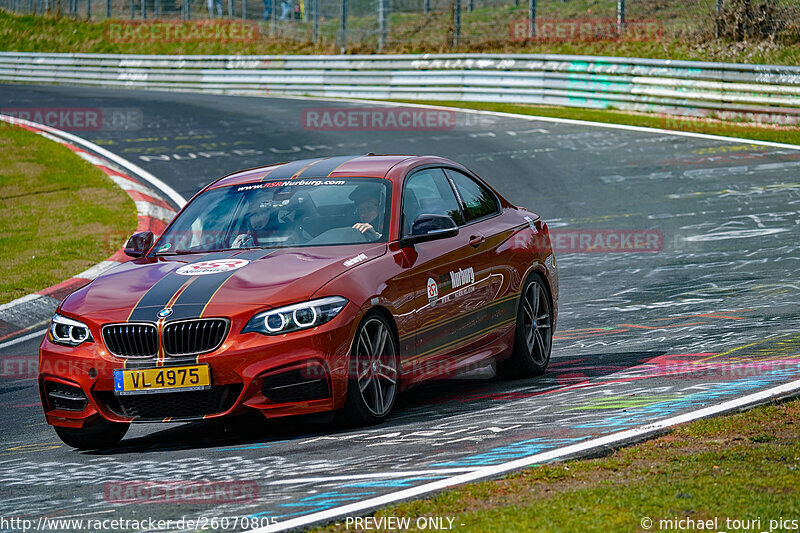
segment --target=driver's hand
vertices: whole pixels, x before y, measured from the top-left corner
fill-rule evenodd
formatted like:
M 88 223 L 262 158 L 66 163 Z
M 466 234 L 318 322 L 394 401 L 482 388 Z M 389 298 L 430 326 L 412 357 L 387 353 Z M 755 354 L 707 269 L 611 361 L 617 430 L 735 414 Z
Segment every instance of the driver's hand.
M 369 231 L 372 235 L 377 233 L 374 229 L 372 225 L 368 223 L 357 223 L 355 224 L 354 224 L 353 228 L 359 231 L 360 233 L 365 234 Z
M 253 238 L 250 234 L 239 234 L 234 240 L 230 248 L 250 248 L 255 247 L 255 244 Z

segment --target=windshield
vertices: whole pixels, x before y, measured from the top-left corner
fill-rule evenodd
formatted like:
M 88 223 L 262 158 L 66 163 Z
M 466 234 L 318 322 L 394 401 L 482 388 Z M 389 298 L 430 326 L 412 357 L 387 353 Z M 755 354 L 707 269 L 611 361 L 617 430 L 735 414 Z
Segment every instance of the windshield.
M 159 240 L 155 248 L 157 255 L 237 249 L 356 244 L 368 242 L 385 242 L 388 237 L 390 189 L 388 180 L 377 178 L 348 178 L 339 180 L 323 179 L 262 182 L 211 189 L 194 199 L 180 214 Z

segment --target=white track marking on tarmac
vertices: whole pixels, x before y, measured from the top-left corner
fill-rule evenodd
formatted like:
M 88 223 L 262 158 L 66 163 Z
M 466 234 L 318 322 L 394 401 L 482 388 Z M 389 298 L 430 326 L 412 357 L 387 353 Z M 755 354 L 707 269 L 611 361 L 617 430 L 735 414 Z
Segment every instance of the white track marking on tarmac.
M 782 385 L 715 405 L 628 430 L 557 449 L 525 457 L 512 461 L 488 467 L 483 467 L 470 472 L 377 497 L 292 519 L 266 527 L 251 530 L 250 533 L 268 533 L 304 527 L 319 522 L 328 521 L 339 517 L 361 513 L 389 504 L 417 497 L 465 483 L 482 480 L 534 465 L 583 453 L 595 449 L 614 446 L 653 435 L 672 426 L 734 410 L 786 395 L 800 390 L 800 379 Z
M 161 180 L 137 165 L 93 143 L 75 135 L 44 125 L 32 122 L 19 118 L 4 115 L 3 117 L 7 122 L 21 124 L 41 130 L 84 147 L 102 156 L 140 177 L 151 184 L 166 195 L 181 208 L 186 204 L 186 199 L 171 187 Z
M 412 471 L 392 472 L 346 475 L 322 477 L 294 478 L 270 482 L 265 485 L 283 485 L 314 482 L 343 481 L 367 479 L 378 479 L 395 478 L 409 476 L 436 475 L 474 472 L 477 468 L 455 468 L 453 469 L 439 469 Z
M 0 343 L 0 349 L 2 349 L 34 338 L 42 335 L 46 333 L 47 329 L 43 329 L 12 340 Z

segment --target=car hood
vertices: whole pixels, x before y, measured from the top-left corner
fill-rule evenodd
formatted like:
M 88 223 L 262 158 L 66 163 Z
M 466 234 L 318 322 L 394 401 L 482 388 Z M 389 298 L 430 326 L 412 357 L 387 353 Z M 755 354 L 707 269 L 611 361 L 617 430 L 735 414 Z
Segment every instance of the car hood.
M 363 245 L 310 248 L 305 249 L 247 250 L 138 259 L 122 264 L 95 279 L 92 283 L 70 295 L 62 304 L 61 311 L 67 314 L 84 317 L 99 323 L 123 321 L 156 321 L 162 309 L 168 308 L 172 310 L 166 318 L 170 321 L 201 316 L 228 316 L 252 309 L 272 308 L 306 300 L 330 280 L 348 270 L 386 253 L 386 245 L 367 244 Z

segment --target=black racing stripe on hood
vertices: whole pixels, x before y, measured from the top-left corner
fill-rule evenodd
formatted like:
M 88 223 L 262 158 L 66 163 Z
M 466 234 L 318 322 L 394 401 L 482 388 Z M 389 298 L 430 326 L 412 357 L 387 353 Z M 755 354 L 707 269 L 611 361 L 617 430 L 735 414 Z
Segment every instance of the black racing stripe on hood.
M 167 322 L 200 317 L 203 310 L 220 287 L 241 269 L 230 270 L 230 271 L 199 276 L 181 293 L 172 305 L 173 313 L 167 318 Z M 237 254 L 232 258 L 253 261 L 269 256 L 273 251 L 267 252 L 260 250 L 251 250 Z
M 152 311 L 152 307 L 157 306 L 164 307 L 187 280 L 186 276 L 177 275 L 173 271 L 164 276 L 149 289 L 142 297 L 131 312 L 128 319 L 129 322 L 138 321 L 145 321 L 154 322 L 158 319 Z M 234 254 L 233 252 L 228 251 L 211 254 L 203 255 L 185 264 L 190 264 L 202 261 L 227 258 Z M 184 265 L 179 263 L 178 268 Z
M 159 318 L 155 315 L 160 309 L 166 306 L 180 288 L 191 278 L 177 274 L 173 271 L 163 277 L 151 287 L 139 301 L 130 314 L 128 320 L 130 322 L 156 322 Z M 186 263 L 191 264 L 198 262 L 229 258 L 234 255 L 236 251 L 225 251 L 206 254 Z M 185 264 L 178 264 L 176 269 Z

